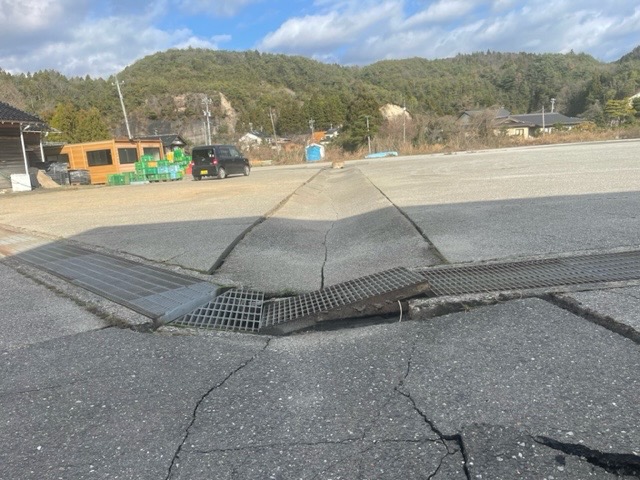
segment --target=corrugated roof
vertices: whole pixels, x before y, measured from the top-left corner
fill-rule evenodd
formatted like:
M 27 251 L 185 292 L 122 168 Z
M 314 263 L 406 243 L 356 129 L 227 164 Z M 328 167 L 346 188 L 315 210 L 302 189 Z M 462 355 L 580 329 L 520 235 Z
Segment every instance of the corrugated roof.
M 4 102 L 0 102 L 0 122 L 30 123 L 35 123 L 44 124 L 46 123 L 36 116 L 23 111 L 16 108 Z

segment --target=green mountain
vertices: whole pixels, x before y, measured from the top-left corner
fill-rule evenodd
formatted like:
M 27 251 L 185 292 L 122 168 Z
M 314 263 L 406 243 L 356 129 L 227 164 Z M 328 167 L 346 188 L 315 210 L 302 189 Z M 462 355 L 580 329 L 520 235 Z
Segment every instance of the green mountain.
M 316 130 L 353 123 L 364 115 L 371 116 L 374 123 L 381 121 L 376 108 L 388 103 L 406 106 L 413 115 L 445 116 L 458 115 L 464 110 L 494 106 L 501 106 L 516 114 L 537 111 L 555 99 L 557 110 L 570 116 L 583 116 L 597 120 L 608 100 L 626 98 L 640 91 L 640 46 L 616 62 L 603 63 L 586 54 L 544 54 L 481 52 L 446 59 L 428 60 L 421 58 L 382 61 L 363 67 L 349 67 L 318 62 L 304 57 L 252 52 L 219 51 L 200 49 L 168 50 L 142 58 L 118 74 L 132 130 L 138 134 L 179 133 L 188 138 L 202 131 L 204 100 L 208 98 L 212 125 L 219 134 L 242 133 L 251 129 L 271 131 L 273 122 L 280 135 L 309 132 L 309 119 L 314 119 Z M 123 135 L 124 122 L 114 79 L 70 78 L 49 70 L 29 74 L 11 75 L 0 70 L 0 98 L 50 121 L 59 104 L 71 104 L 79 110 L 97 109 L 112 134 Z

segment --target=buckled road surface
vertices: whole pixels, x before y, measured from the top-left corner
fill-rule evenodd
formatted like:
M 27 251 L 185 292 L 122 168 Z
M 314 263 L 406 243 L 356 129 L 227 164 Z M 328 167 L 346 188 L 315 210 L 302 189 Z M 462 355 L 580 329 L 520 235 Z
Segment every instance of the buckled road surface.
M 560 288 L 512 288 L 469 295 L 453 292 L 401 302 L 402 312 L 363 321 L 333 321 L 287 336 L 159 325 L 230 288 L 259 292 L 272 301 L 325 289 L 397 267 L 419 273 L 517 262 L 545 264 L 567 258 L 634 258 L 640 249 L 640 141 L 622 141 L 346 162 L 345 169 L 331 169 L 329 164 L 254 168 L 251 176 L 118 187 L 76 187 L 0 195 L 0 352 L 0 430 L 2 477 L 26 479 L 136 478 L 147 479 L 274 478 L 426 478 L 439 479 L 504 478 L 638 478 L 640 470 L 640 316 L 640 281 L 624 262 L 624 280 L 575 282 Z

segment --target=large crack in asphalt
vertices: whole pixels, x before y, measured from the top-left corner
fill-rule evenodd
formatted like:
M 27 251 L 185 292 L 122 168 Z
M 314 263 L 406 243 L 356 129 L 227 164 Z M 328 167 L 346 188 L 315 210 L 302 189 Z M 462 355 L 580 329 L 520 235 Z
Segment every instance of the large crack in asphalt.
M 544 436 L 532 436 L 531 438 L 536 442 L 552 449 L 560 451 L 568 455 L 579 457 L 591 464 L 601 468 L 612 474 L 622 476 L 635 476 L 640 478 L 640 454 L 627 454 L 604 452 L 586 447 L 585 445 L 562 442 L 552 438 Z
M 192 412 L 191 419 L 185 430 L 182 440 L 175 451 L 168 469 L 167 475 L 164 480 L 169 480 L 173 477 L 174 468 L 178 466 L 180 454 L 189 437 L 191 429 L 197 420 L 198 411 L 202 403 L 215 391 L 222 386 L 229 380 L 239 372 L 255 361 L 256 358 L 268 348 L 271 338 L 267 338 L 263 347 L 251 357 L 232 371 L 221 381 L 212 387 L 200 397 L 196 403 Z
M 438 437 L 439 441 L 445 448 L 447 452 L 440 460 L 437 469 L 427 478 L 430 480 L 436 476 L 442 467 L 447 457 L 460 453 L 463 458 L 463 470 L 467 480 L 472 480 L 467 465 L 468 460 L 461 434 L 449 435 L 445 435 L 426 414 L 418 406 L 414 398 L 407 392 L 402 389 L 411 371 L 413 354 L 417 346 L 417 342 L 414 342 L 411 352 L 407 361 L 407 366 L 404 375 L 394 389 L 399 394 L 407 399 L 411 404 L 415 412 L 422 418 L 424 422 L 434 434 Z

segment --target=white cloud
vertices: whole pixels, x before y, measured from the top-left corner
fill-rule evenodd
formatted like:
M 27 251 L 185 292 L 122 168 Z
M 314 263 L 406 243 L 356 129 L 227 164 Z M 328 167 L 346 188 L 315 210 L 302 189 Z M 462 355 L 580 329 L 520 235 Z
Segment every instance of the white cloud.
M 12 46 L 0 48 L 0 67 L 9 72 L 35 71 L 42 69 L 54 69 L 70 76 L 83 76 L 87 74 L 106 77 L 122 69 L 127 65 L 141 57 L 172 46 L 176 42 L 184 41 L 191 36 L 190 30 L 179 30 L 168 33 L 150 25 L 149 17 L 144 14 L 121 17 L 113 16 L 95 20 L 87 17 L 68 23 L 66 19 L 62 22 L 60 16 L 54 16 L 49 25 L 43 21 L 38 31 L 31 34 L 35 37 L 39 36 L 47 40 L 33 41 L 30 45 L 19 48 Z M 54 28 L 65 31 L 65 35 L 50 35 L 46 30 Z M 25 69 L 23 65 L 34 65 L 38 68 Z M 72 26 L 67 28 L 60 28 L 61 24 Z
M 45 37 L 53 41 L 64 39 L 70 36 L 69 28 L 61 28 L 61 25 L 73 25 L 85 15 L 88 9 L 87 0 L 25 0 L 21 1 L 9 0 L 0 0 L 0 58 L 9 55 L 17 55 L 37 44 Z
M 267 34 L 258 46 L 260 50 L 308 53 L 315 55 L 328 55 L 327 49 L 339 48 L 353 44 L 369 32 L 383 31 L 394 23 L 394 18 L 399 20 L 401 16 L 401 3 L 390 1 L 385 3 L 373 2 L 356 7 L 350 2 L 344 2 L 342 6 L 343 10 L 333 10 L 327 13 L 288 19 L 274 32 Z
M 459 18 L 473 10 L 475 5 L 473 1 L 463 0 L 440 0 L 431 4 L 427 9 L 420 12 L 407 19 L 404 27 L 409 28 L 429 23 L 435 23 L 448 21 Z
M 110 76 L 145 55 L 171 48 L 197 47 L 216 49 L 222 47 L 233 49 L 249 48 L 253 41 L 259 50 L 308 56 L 322 61 L 349 64 L 367 64 L 381 59 L 414 57 L 439 58 L 485 50 L 517 52 L 587 52 L 601 60 L 612 61 L 630 51 L 640 43 L 640 8 L 636 0 L 583 0 L 579 3 L 569 0 L 334 0 L 289 0 L 286 4 L 261 0 L 158 0 L 151 2 L 116 0 L 0 0 L 0 69 L 13 73 L 53 69 L 68 75 Z M 206 25 L 206 16 L 226 16 L 223 29 L 213 29 L 219 36 L 212 36 Z M 266 31 L 260 40 L 260 28 Z
M 365 64 L 381 59 L 414 57 L 440 58 L 487 50 L 515 52 L 524 51 L 536 53 L 552 52 L 585 51 L 602 60 L 616 59 L 636 46 L 640 35 L 640 9 L 632 1 L 618 0 L 614 9 L 595 0 L 584 0 L 578 8 L 574 2 L 560 0 L 552 3 L 541 0 L 515 2 L 508 0 L 482 1 L 457 1 L 434 2 L 400 21 L 397 14 L 389 15 L 388 21 L 375 24 L 375 28 L 370 28 L 361 20 L 362 28 L 343 32 L 323 27 L 321 22 L 316 23 L 319 32 L 312 34 L 312 41 L 298 45 L 296 40 L 314 27 L 317 16 L 301 19 L 294 34 L 292 19 L 286 23 L 261 46 L 276 51 L 288 43 L 288 51 L 305 53 L 320 58 L 334 58 L 326 46 L 341 45 L 340 58 L 342 63 Z M 322 31 L 335 42 L 322 42 Z M 327 19 L 336 12 L 326 12 Z M 358 23 L 358 18 L 348 17 L 354 22 Z
M 258 3 L 263 0 L 179 0 L 178 4 L 178 8 L 183 8 L 188 12 L 194 14 L 204 14 L 230 17 L 252 4 Z

